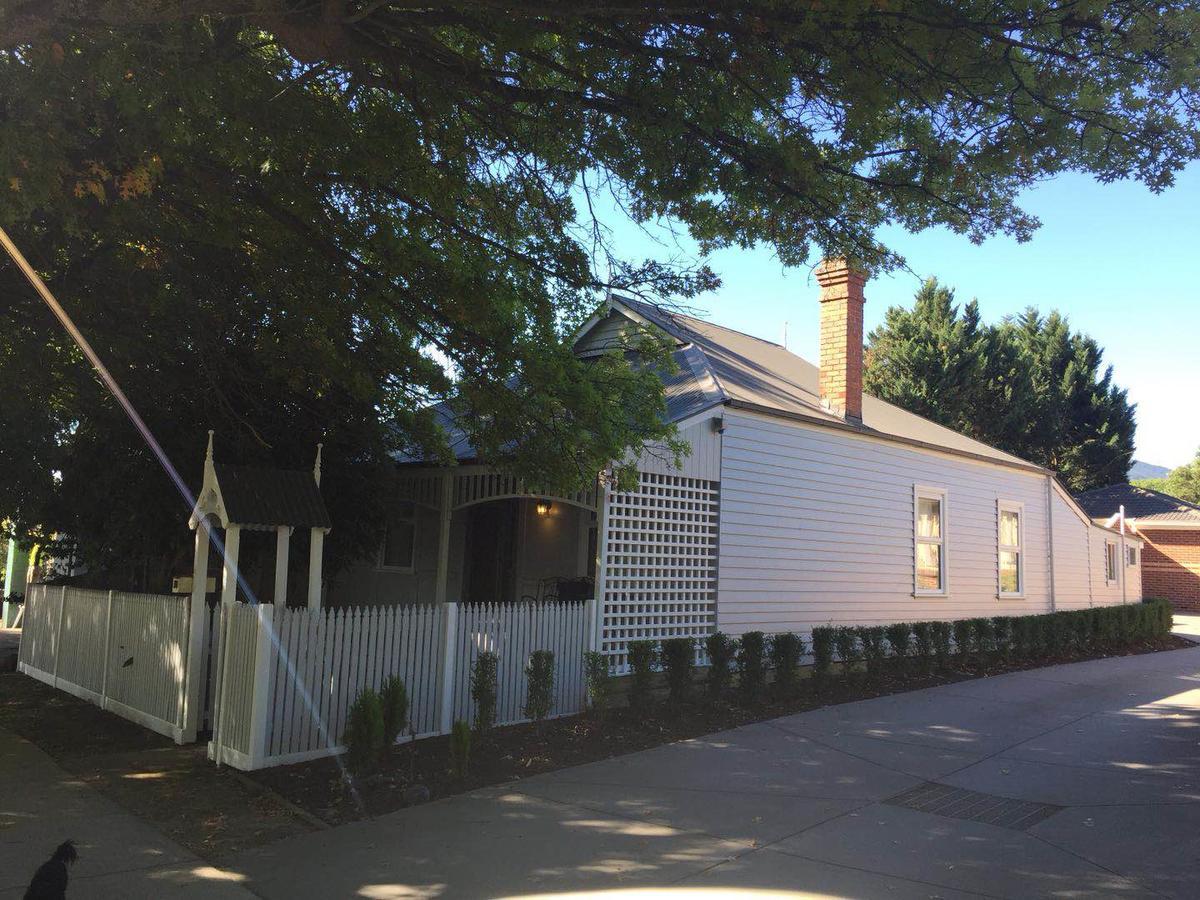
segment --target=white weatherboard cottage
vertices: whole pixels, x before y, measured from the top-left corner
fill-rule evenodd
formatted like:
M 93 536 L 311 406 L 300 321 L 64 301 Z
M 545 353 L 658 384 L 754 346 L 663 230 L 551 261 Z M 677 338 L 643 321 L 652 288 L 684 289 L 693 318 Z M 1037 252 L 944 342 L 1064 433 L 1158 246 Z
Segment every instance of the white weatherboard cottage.
M 864 624 L 1036 613 L 1141 600 L 1140 555 L 1124 552 L 1141 539 L 1094 524 L 1048 471 L 862 393 L 864 277 L 840 261 L 826 261 L 816 272 L 821 288 L 821 360 L 818 368 L 776 344 L 630 299 L 612 296 L 579 333 L 575 346 L 580 356 L 624 350 L 641 328 L 665 332 L 674 342 L 678 372 L 665 380 L 669 415 L 692 450 L 679 469 L 649 452 L 639 460 L 639 486 L 631 492 L 615 492 L 604 484 L 568 497 L 546 497 L 486 468 L 463 439 L 455 444 L 459 465 L 447 470 L 401 465 L 390 524 L 375 565 L 355 568 L 329 587 L 327 603 L 429 603 L 596 597 L 593 640 L 621 667 L 628 641 L 749 631 L 806 631 L 820 624 Z

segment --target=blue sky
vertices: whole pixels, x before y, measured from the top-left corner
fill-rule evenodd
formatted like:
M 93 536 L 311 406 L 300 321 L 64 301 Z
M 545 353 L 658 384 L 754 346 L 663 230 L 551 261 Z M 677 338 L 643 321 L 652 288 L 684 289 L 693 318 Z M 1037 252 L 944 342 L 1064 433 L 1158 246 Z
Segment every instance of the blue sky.
M 1172 189 L 1156 196 L 1137 183 L 1099 184 L 1086 176 L 1068 175 L 1029 190 L 1021 203 L 1042 220 L 1042 226 L 1025 245 L 1001 236 L 977 246 L 943 229 L 912 235 L 899 229 L 882 232 L 880 238 L 904 255 L 914 274 L 899 272 L 867 283 L 866 328 L 879 324 L 888 305 L 910 305 L 920 278 L 933 275 L 954 288 L 961 302 L 977 297 L 985 320 L 992 321 L 1032 305 L 1044 312 L 1057 308 L 1070 317 L 1072 328 L 1092 335 L 1103 347 L 1117 379 L 1138 406 L 1137 459 L 1170 467 L 1192 460 L 1200 441 L 1200 164 L 1183 172 Z M 723 279 L 723 288 L 692 303 L 705 318 L 779 343 L 788 321 L 788 348 L 812 361 L 817 347 L 817 286 L 808 268 L 785 270 L 768 248 L 725 251 L 711 257 L 710 263 Z M 633 226 L 605 216 L 620 252 L 637 258 L 677 253 L 676 245 L 660 246 Z

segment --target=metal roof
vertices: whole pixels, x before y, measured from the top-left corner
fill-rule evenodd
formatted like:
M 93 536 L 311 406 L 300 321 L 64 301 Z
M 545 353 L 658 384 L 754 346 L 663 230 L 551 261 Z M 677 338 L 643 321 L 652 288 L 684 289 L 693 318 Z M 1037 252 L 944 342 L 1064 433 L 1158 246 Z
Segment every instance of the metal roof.
M 1119 512 L 1120 507 L 1124 506 L 1126 519 L 1134 520 L 1141 526 L 1153 523 L 1200 525 L 1200 507 L 1165 493 L 1127 483 L 1121 483 L 1077 494 L 1076 500 L 1091 518 L 1100 520 L 1109 518 Z
M 312 471 L 297 471 L 213 463 L 221 498 L 230 524 L 249 526 L 286 526 L 330 529 L 332 523 Z

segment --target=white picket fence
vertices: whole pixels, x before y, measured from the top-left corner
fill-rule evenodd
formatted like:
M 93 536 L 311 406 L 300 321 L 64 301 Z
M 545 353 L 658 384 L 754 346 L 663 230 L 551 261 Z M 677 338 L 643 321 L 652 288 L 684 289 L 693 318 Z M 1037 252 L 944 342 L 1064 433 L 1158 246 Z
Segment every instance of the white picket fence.
M 50 685 L 80 697 L 177 741 L 182 742 L 184 683 L 189 634 L 189 599 L 185 597 L 128 593 L 34 584 L 26 596 L 18 661 L 19 670 Z
M 393 674 L 403 679 L 409 696 L 411 731 L 418 737 L 447 733 L 455 719 L 471 720 L 473 713 L 469 686 L 472 666 L 479 653 L 488 649 L 499 654 L 497 723 L 508 724 L 523 721 L 526 690 L 525 666 L 533 650 L 548 649 L 555 653 L 555 700 L 552 716 L 580 712 L 584 703 L 583 653 L 587 649 L 593 608 L 591 602 L 487 605 L 425 605 L 313 610 L 240 605 L 223 607 L 214 733 L 210 748 L 212 758 L 246 770 L 298 762 L 343 752 L 342 738 L 349 708 L 363 688 L 377 689 Z

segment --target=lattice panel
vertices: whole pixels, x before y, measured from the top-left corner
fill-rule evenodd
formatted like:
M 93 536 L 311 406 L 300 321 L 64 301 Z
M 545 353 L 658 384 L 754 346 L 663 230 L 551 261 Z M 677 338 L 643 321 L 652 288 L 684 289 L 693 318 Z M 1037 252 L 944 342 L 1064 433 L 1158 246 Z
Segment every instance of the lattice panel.
M 611 495 L 607 521 L 602 646 L 619 673 L 627 669 L 626 651 L 629 641 L 704 636 L 714 631 L 716 618 L 717 561 L 719 513 L 719 481 L 641 472 L 637 490 Z

